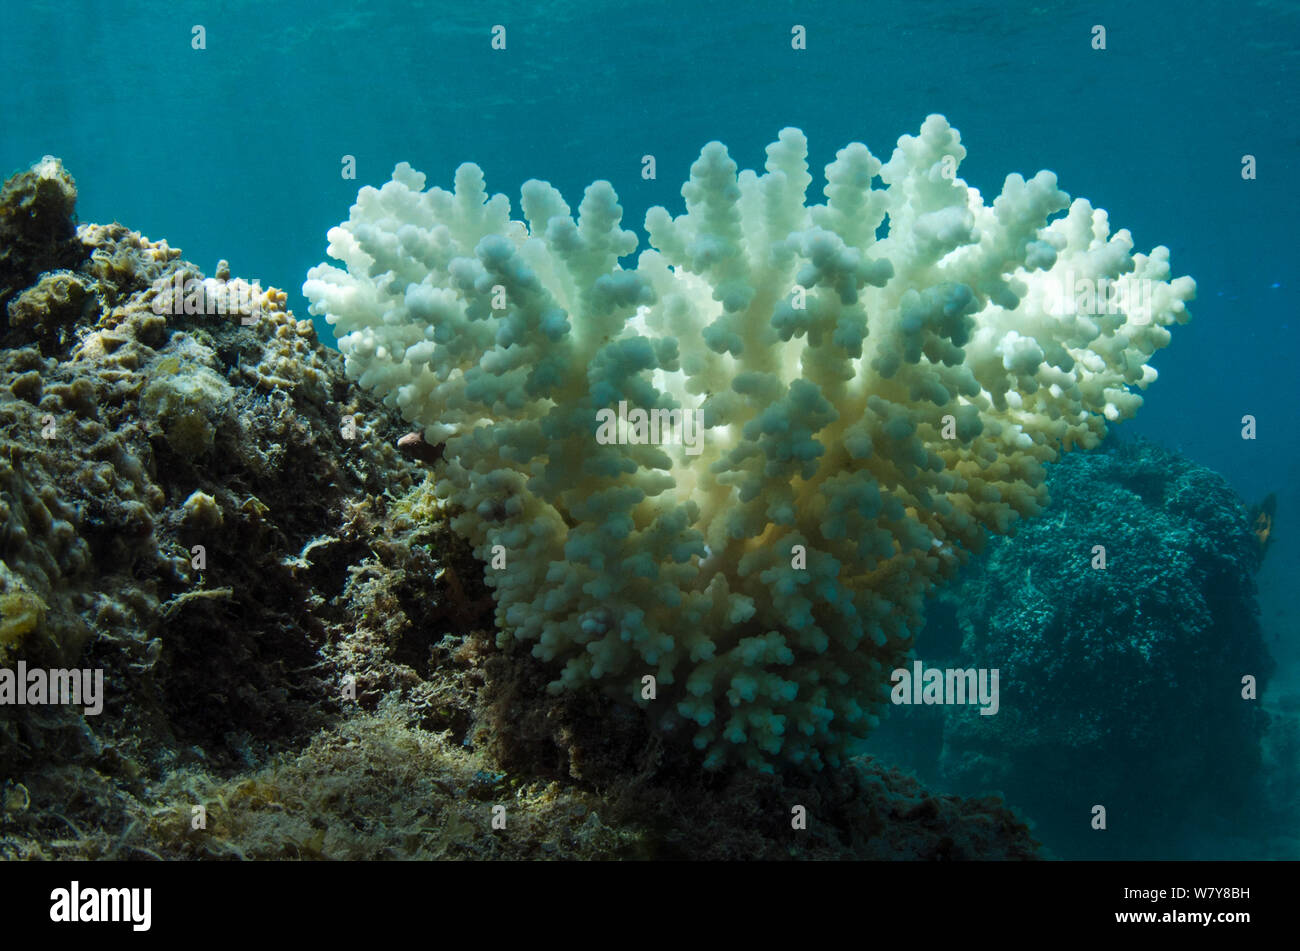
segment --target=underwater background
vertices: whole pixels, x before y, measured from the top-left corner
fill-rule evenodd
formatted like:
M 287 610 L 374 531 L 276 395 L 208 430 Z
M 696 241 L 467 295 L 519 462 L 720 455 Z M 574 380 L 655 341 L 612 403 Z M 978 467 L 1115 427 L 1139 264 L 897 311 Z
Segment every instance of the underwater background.
M 7 9 L 0 44 L 9 79 L 0 86 L 0 169 L 8 175 L 52 154 L 77 178 L 79 221 L 123 224 L 172 245 L 210 274 L 223 258 L 237 274 L 286 290 L 289 309 L 306 318 L 303 275 L 323 257 L 326 231 L 342 219 L 361 184 L 380 184 L 405 160 L 444 186 L 462 161 L 481 165 L 490 190 L 516 199 L 523 180 L 548 180 L 574 203 L 589 181 L 611 180 L 624 207 L 624 224 L 641 235 L 646 208 L 680 206 L 679 183 L 704 142 L 722 140 L 742 167 L 754 167 L 779 130 L 794 125 L 807 134 L 814 177 L 846 142 L 864 141 L 880 156 L 932 112 L 947 116 L 970 151 L 960 175 L 986 195 L 996 194 L 1006 173 L 1052 169 L 1070 195 L 1087 197 L 1133 234 L 1136 247 L 1169 246 L 1175 272 L 1195 277 L 1193 319 L 1153 361 L 1161 376 L 1136 418 L 1111 434 L 1118 443 L 1161 446 L 1222 475 L 1246 504 L 1276 495 L 1274 532 L 1257 572 L 1260 635 L 1276 664 L 1263 701 L 1277 721 L 1295 722 L 1300 710 L 1281 699 L 1300 692 L 1300 624 L 1293 591 L 1300 550 L 1300 442 L 1296 312 L 1300 279 L 1294 211 L 1299 202 L 1300 4 L 1292 2 L 999 2 L 795 3 L 751 0 L 742 4 L 572 2 L 316 4 L 294 3 L 31 3 Z M 1271 829 L 1198 831 L 1195 821 L 1176 826 L 1178 839 L 1095 848 L 1074 840 L 1025 808 L 1044 844 L 1062 857 L 1300 858 L 1300 799 L 1270 814 Z M 888 723 L 876 748 L 941 792 L 1000 792 L 1014 809 L 1036 799 L 1023 774 L 1001 777 L 996 788 L 957 787 L 958 775 L 907 751 L 924 744 Z M 1172 704 L 1164 728 L 1175 743 L 1187 712 Z M 508 26 L 508 49 L 491 50 L 489 31 L 496 22 Z M 791 51 L 790 26 L 807 27 L 808 49 Z M 658 180 L 641 179 L 641 156 L 657 156 Z M 189 49 L 193 24 L 207 28 L 207 50 Z M 1106 25 L 1107 50 L 1090 48 L 1090 28 Z M 1242 439 L 1241 417 L 1255 415 L 1260 438 Z M 339 176 L 343 155 L 356 156 L 357 180 Z M 1258 178 L 1242 179 L 1242 156 L 1257 157 Z M 1144 775 L 1128 776 L 1134 796 L 1145 796 Z

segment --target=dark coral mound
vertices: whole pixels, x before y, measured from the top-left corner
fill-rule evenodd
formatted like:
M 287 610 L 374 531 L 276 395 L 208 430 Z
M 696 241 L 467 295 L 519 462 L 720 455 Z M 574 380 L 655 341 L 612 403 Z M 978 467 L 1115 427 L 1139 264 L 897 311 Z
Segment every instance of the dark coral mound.
M 375 407 L 350 443 L 337 437 L 352 397 L 333 353 L 320 346 L 310 325 L 284 312 L 282 294 L 263 294 L 261 313 L 245 325 L 238 316 L 156 313 L 153 303 L 174 278 L 202 277 L 173 250 L 118 225 L 71 227 L 75 187 L 57 163 L 48 161 L 5 186 L 4 227 L 29 236 L 5 249 L 11 265 L 17 250 L 58 248 L 32 266 L 78 262 L 73 270 L 43 270 L 8 300 L 5 348 L 0 349 L 0 496 L 5 527 L 0 539 L 4 595 L 38 605 L 34 623 L 0 626 L 0 663 L 103 668 L 109 681 L 104 712 L 87 721 L 71 710 L 0 707 L 0 761 L 10 782 L 22 782 L 32 797 L 76 792 L 43 788 L 32 774 L 66 756 L 96 767 L 110 765 L 134 782 L 184 760 L 224 768 L 306 738 L 336 707 L 336 689 L 318 655 L 331 635 L 322 605 L 342 592 L 342 567 L 325 580 L 319 565 L 340 545 L 363 551 L 366 540 L 346 534 L 372 530 L 356 511 L 381 507 L 383 492 L 410 486 L 414 474 L 376 433 L 392 423 Z M 46 219 L 59 214 L 79 251 L 67 252 L 65 231 Z M 25 214 L 41 219 L 39 228 L 20 226 Z
M 0 329 L 5 326 L 7 307 L 13 296 L 31 284 L 38 274 L 77 267 L 89 251 L 77 238 L 74 215 L 76 198 L 75 184 L 57 159 L 47 157 L 29 170 L 13 176 L 0 190 Z
M 1037 846 L 1022 823 L 998 801 L 934 797 L 914 781 L 870 760 L 821 776 L 706 775 L 598 697 L 549 698 L 531 657 L 497 650 L 481 568 L 449 529 L 432 490 L 434 473 L 398 455 L 399 418 L 346 381 L 339 356 L 284 308 L 284 295 L 230 280 L 224 263 L 210 281 L 175 250 L 121 226 L 74 225 L 75 185 L 52 158 L 6 184 L 0 207 L 0 665 L 101 668 L 105 675 L 104 711 L 93 716 L 75 707 L 0 705 L 0 858 L 827 857 L 925 858 L 1034 857 Z M 258 306 L 247 315 L 228 305 L 246 291 Z M 796 806 L 807 809 L 807 829 L 791 827 Z M 506 829 L 492 828 L 493 809 L 504 806 Z
M 937 604 L 917 650 L 929 666 L 1000 667 L 1001 711 L 981 717 L 974 709 L 904 708 L 894 716 L 926 721 L 931 761 L 922 771 L 944 787 L 962 791 L 999 790 L 1036 820 L 1043 841 L 1064 857 L 1128 858 L 1223 857 L 1190 848 L 1233 850 L 1224 839 L 1249 835 L 1261 806 L 1261 743 L 1269 723 L 1258 699 L 1243 699 L 1243 677 L 1252 676 L 1261 697 L 1273 666 L 1258 625 L 1255 579 L 1261 551 L 1243 502 L 1220 475 L 1146 442 L 1118 442 L 1098 451 L 1065 456 L 1048 477 L 1053 502 L 1041 518 L 1026 523 L 1014 539 L 998 539 Z M 1107 831 L 1092 830 L 1093 805 L 1106 807 Z

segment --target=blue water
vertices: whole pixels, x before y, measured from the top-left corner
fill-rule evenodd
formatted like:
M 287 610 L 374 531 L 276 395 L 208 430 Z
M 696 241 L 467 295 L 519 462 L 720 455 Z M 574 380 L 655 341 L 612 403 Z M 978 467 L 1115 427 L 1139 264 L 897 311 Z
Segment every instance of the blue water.
M 293 309 L 306 316 L 300 289 L 307 268 L 323 259 L 326 229 L 344 219 L 360 184 L 380 184 L 403 159 L 445 186 L 461 161 L 481 164 L 490 188 L 517 200 L 520 183 L 534 177 L 554 182 L 575 207 L 585 184 L 602 177 L 614 183 L 633 227 L 655 203 L 680 210 L 679 186 L 704 142 L 723 140 L 742 167 L 761 167 L 763 148 L 787 124 L 807 132 L 816 170 L 849 141 L 864 141 L 882 158 L 929 113 L 942 112 L 961 132 L 970 155 L 959 173 L 991 198 L 1007 173 L 1053 169 L 1064 189 L 1109 210 L 1113 225 L 1130 229 L 1139 249 L 1168 244 L 1177 274 L 1193 274 L 1200 287 L 1193 320 L 1154 361 L 1161 376 L 1129 430 L 1156 439 L 1223 473 L 1247 500 L 1278 493 L 1277 536 L 1259 579 L 1266 636 L 1280 655 L 1279 685 L 1298 682 L 1300 625 L 1289 594 L 1300 556 L 1300 440 L 1297 435 L 1300 278 L 1294 211 L 1300 203 L 1297 67 L 1300 63 L 1300 4 L 1293 2 L 897 2 L 797 4 L 757 0 L 731 4 L 574 2 L 346 4 L 169 2 L 118 4 L 45 2 L 7 8 L 0 46 L 7 79 L 0 87 L 0 171 L 16 170 L 48 153 L 60 156 L 79 183 L 82 221 L 120 220 L 154 238 L 164 237 L 209 273 L 226 257 L 234 273 L 287 289 Z M 792 51 L 789 32 L 796 22 L 807 28 L 808 49 Z M 1240 439 L 1243 414 L 1259 418 L 1259 439 Z M 657 156 L 658 180 L 641 180 L 641 156 Z M 1248 152 L 1258 161 L 1258 179 L 1243 181 L 1240 162 Z M 507 50 L 489 47 L 494 23 L 507 27 Z M 1107 27 L 1107 50 L 1089 47 L 1094 23 Z M 341 157 L 357 157 L 357 181 L 340 177 Z M 207 50 L 191 50 L 192 25 L 206 27 Z

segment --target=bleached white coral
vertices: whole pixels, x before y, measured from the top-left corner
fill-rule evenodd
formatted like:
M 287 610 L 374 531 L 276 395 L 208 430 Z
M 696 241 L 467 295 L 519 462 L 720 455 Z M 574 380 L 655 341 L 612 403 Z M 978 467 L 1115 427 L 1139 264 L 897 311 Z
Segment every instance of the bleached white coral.
M 618 262 L 638 247 L 608 182 L 590 185 L 575 218 L 557 190 L 539 181 L 524 183 L 520 222 L 503 195 L 488 196 L 478 167 L 460 166 L 453 193 L 431 187 L 405 162 L 381 189 L 363 188 L 346 224 L 330 230 L 328 253 L 344 265 L 313 267 L 303 288 L 312 310 L 335 326 L 349 373 L 447 447 L 438 490 L 459 507 L 455 523 L 486 563 L 504 554 L 506 567 L 488 570 L 503 635 L 531 642 L 535 656 L 559 664 L 555 690 L 593 683 L 646 707 L 668 726 L 686 726 L 710 762 L 836 764 L 845 739 L 866 732 L 921 619 L 923 596 L 991 531 L 1002 533 L 1044 505 L 1043 468 L 1063 448 L 1095 445 L 1111 421 L 1132 416 L 1155 372 L 1148 364 L 1195 291 L 1190 277 L 1171 280 L 1166 248 L 1134 255 L 1128 231 L 1110 233 L 1106 213 L 1059 190 L 1053 173 L 1009 177 L 991 207 L 955 173 L 966 152 L 944 118 L 933 115 L 882 164 L 861 144 L 846 146 L 826 168 L 825 203 L 809 205 L 805 137 L 787 128 L 767 150 L 766 172 L 740 171 L 721 143 L 706 145 L 683 188 L 685 214 L 652 208 L 645 220 L 651 246 L 629 271 Z M 682 409 L 702 412 L 703 447 L 599 440 L 600 410 Z M 1123 279 L 1139 290 L 1143 309 L 1117 307 L 1105 288 Z M 1078 287 L 1091 289 L 1093 306 L 1075 306 Z M 656 698 L 643 697 L 644 676 L 656 677 Z

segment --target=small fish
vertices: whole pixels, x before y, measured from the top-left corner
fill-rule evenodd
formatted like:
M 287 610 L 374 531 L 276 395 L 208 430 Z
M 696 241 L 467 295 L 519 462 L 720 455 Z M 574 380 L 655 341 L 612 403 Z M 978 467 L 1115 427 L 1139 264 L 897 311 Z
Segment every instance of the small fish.
M 422 432 L 416 431 L 405 435 L 398 440 L 397 447 L 400 452 L 409 458 L 432 464 L 437 462 L 442 458 L 445 448 L 444 444 L 429 444 L 425 440 Z

